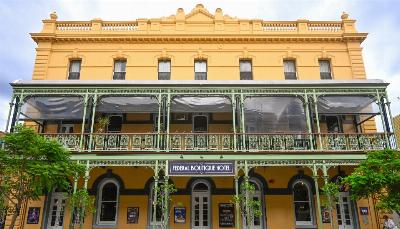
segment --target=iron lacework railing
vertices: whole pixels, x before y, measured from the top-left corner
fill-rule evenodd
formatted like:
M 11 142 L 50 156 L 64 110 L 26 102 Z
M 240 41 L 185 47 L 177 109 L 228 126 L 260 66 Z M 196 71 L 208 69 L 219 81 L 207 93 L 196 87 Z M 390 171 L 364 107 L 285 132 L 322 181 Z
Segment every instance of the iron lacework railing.
M 43 134 L 44 137 L 54 139 L 71 151 L 76 152 L 142 152 L 146 151 L 153 152 L 250 152 L 315 151 L 358 151 L 379 150 L 387 148 L 392 149 L 396 149 L 395 137 L 393 133 L 325 133 L 318 134 L 298 133 L 240 133 L 236 134 L 232 133 L 172 133 L 168 134 L 148 133 L 111 133 L 75 134 L 63 134 Z

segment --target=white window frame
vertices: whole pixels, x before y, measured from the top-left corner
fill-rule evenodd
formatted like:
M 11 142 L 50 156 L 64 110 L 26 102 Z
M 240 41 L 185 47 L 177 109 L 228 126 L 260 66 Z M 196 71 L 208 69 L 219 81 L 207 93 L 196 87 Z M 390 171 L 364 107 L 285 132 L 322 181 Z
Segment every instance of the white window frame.
M 191 228 L 196 228 L 194 225 L 194 196 L 193 194 L 195 193 L 194 188 L 197 184 L 201 183 L 205 184 L 208 188 L 209 189 L 205 192 L 205 196 L 209 197 L 208 198 L 208 220 L 207 218 L 208 224 L 208 228 L 212 228 L 212 221 L 211 223 L 212 215 L 212 209 L 211 190 L 211 186 L 209 182 L 207 180 L 203 179 L 199 179 L 192 183 L 191 188 L 191 213 L 190 211 L 191 217 Z
M 288 73 L 293 73 L 295 74 L 295 78 L 298 79 L 297 70 L 296 60 L 294 59 L 284 59 L 283 61 L 284 71 L 285 78 L 286 80 L 286 76 L 285 74 Z M 286 66 L 284 66 L 288 63 L 291 63 L 289 62 L 293 63 L 294 67 L 294 72 L 288 71 L 286 71 Z
M 266 214 L 265 205 L 265 198 L 262 183 L 256 178 L 252 177 L 249 179 L 249 183 L 251 183 L 255 185 L 258 189 L 259 190 L 255 190 L 254 196 L 256 195 L 260 198 L 261 204 L 260 208 L 261 208 L 262 215 L 260 217 L 261 228 L 266 228 L 266 223 L 265 218 Z M 243 218 L 242 221 L 243 229 L 245 229 L 246 228 L 245 221 Z M 252 224 L 251 226 L 253 226 Z
M 311 185 L 309 182 L 303 179 L 299 179 L 294 182 L 293 181 L 292 189 L 293 205 L 295 224 L 296 228 L 303 228 L 316 227 L 315 214 L 315 210 L 312 192 Z M 295 211 L 294 189 L 294 186 L 298 183 L 299 183 L 302 182 L 306 187 L 308 191 L 309 200 L 310 212 L 311 221 L 297 221 Z
M 100 184 L 98 189 L 97 200 L 96 222 L 96 225 L 101 226 L 116 226 L 118 221 L 119 209 L 119 202 L 120 190 L 120 186 L 119 182 L 112 178 L 107 178 L 103 180 L 102 180 Z M 102 197 L 103 191 L 102 191 L 104 186 L 109 183 L 112 183 L 116 185 L 117 189 L 116 208 L 115 220 L 113 221 L 101 221 L 100 219 L 101 209 Z
M 147 228 L 151 228 L 152 229 L 154 225 L 156 227 L 154 228 L 161 228 L 162 224 L 162 221 L 156 221 L 155 224 L 153 224 L 153 219 L 152 221 L 153 216 L 154 206 L 153 207 L 154 189 L 155 185 L 154 181 L 153 181 L 150 187 L 150 190 L 148 200 L 148 223 Z M 158 187 L 164 183 L 164 181 L 158 181 Z

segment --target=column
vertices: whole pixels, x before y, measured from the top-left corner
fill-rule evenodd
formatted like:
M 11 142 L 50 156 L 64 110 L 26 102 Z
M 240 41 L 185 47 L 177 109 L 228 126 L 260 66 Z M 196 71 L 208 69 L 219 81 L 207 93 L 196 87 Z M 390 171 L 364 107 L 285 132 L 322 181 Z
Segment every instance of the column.
M 313 98 L 315 113 L 317 125 L 317 130 L 319 141 L 320 146 L 319 147 L 320 150 L 323 150 L 322 137 L 320 127 L 319 117 L 318 110 L 318 100 L 315 92 L 315 88 L 313 91 Z
M 15 126 L 16 125 L 18 125 L 21 109 L 21 108 L 23 104 L 24 96 L 21 94 L 20 96 L 16 98 L 16 102 L 14 110 L 14 114 L 11 126 L 12 130 Z
M 75 211 L 75 209 L 70 209 L 70 218 L 69 229 L 73 229 L 74 228 L 73 224 L 74 226 L 73 218 Z M 78 182 L 79 177 L 77 173 L 76 173 L 74 177 L 73 194 L 75 194 L 77 190 Z M 79 160 L 77 163 L 79 164 Z
M 242 92 L 240 95 L 240 101 L 241 119 L 241 127 L 242 141 L 242 150 L 245 151 L 246 151 L 246 139 L 245 130 L 244 109 L 244 96 Z
M 88 95 L 86 92 L 84 99 L 84 107 L 82 121 L 81 133 L 79 150 L 81 151 L 83 150 L 82 145 L 83 147 L 84 135 L 85 127 L 86 117 L 88 101 Z
M 250 225 L 249 222 L 251 218 L 249 214 L 250 210 L 249 205 L 249 197 L 250 199 L 249 193 L 247 189 L 247 188 L 249 184 L 249 180 L 248 171 L 249 173 L 248 165 L 247 161 L 245 161 L 244 176 L 244 184 L 246 185 L 245 192 L 245 201 L 246 217 L 246 221 L 245 219 L 246 224 L 246 228 L 249 228 Z
M 233 135 L 233 144 L 234 152 L 238 151 L 237 150 L 237 144 L 236 121 L 236 103 L 235 96 L 232 89 L 231 99 L 232 107 L 232 119 Z
M 86 166 L 84 178 L 84 184 L 83 188 L 87 190 L 88 182 L 88 181 L 90 177 L 90 162 L 89 159 L 86 163 Z M 83 224 L 85 212 L 85 207 L 83 207 L 82 212 L 82 214 L 80 214 L 80 221 L 79 219 L 80 225 L 80 229 L 83 229 Z
M 309 136 L 310 144 L 310 149 L 313 150 L 314 150 L 314 143 L 312 133 L 312 131 L 310 119 L 310 113 L 309 104 L 308 95 L 309 94 L 305 93 L 304 98 L 304 106 L 306 115 L 307 127 Z
M 319 178 L 318 174 L 318 170 L 316 166 L 315 162 L 314 160 L 312 169 L 313 171 L 313 176 L 315 187 L 316 196 L 317 202 L 317 219 L 320 226 L 319 228 L 324 229 L 324 225 L 322 221 L 321 205 L 319 191 L 318 178 Z
M 330 206 L 329 207 L 330 221 L 330 225 L 331 229 L 335 228 L 334 227 L 333 220 L 333 216 L 332 205 L 331 207 L 332 200 L 330 195 L 327 195 L 328 201 Z M 328 168 L 327 167 L 325 163 L 325 161 L 323 161 L 323 175 L 324 183 L 326 186 L 329 182 Z M 321 216 L 322 218 L 322 215 Z
M 157 200 L 157 196 L 158 196 L 157 192 L 158 186 L 159 174 L 159 168 L 158 161 L 156 161 L 156 164 L 154 168 L 154 185 L 152 194 L 153 202 L 152 222 L 152 228 L 155 229 L 156 229 L 156 222 L 157 222 L 156 218 Z
M 92 102 L 93 100 L 92 109 L 92 114 L 90 126 L 90 134 L 89 138 L 88 151 L 90 152 L 92 148 L 93 135 L 95 119 L 95 115 L 97 103 L 97 89 L 96 92 L 94 96 Z
M 385 92 L 386 102 L 387 107 L 389 114 L 391 124 L 392 128 L 392 132 L 395 133 L 395 130 L 399 127 L 396 127 L 394 121 L 391 110 L 390 106 L 391 102 L 390 103 L 389 98 L 387 92 Z M 396 138 L 398 137 L 394 134 L 393 133 L 394 138 L 394 142 L 395 141 L 393 145 L 391 145 L 391 148 L 395 149 L 398 148 L 398 141 L 400 140 Z
M 235 186 L 235 196 L 238 201 L 239 195 L 239 179 L 238 170 L 237 161 L 235 161 L 235 174 L 234 178 Z M 239 202 L 236 201 L 235 204 L 235 220 L 236 218 L 235 227 L 236 229 L 240 229 L 240 206 Z
M 389 141 L 386 127 L 385 116 L 383 112 L 382 105 L 381 97 L 379 93 L 378 88 L 376 91 L 377 101 L 380 112 L 381 119 L 382 125 L 382 127 L 384 131 L 386 146 L 385 148 L 389 148 L 390 143 Z
M 14 105 L 14 95 L 12 95 L 11 100 L 9 104 L 9 110 L 6 123 L 5 132 L 7 132 L 9 127 L 11 118 L 12 110 L 12 109 Z
M 163 215 L 164 222 L 163 222 L 165 227 L 163 228 L 168 228 L 169 220 L 169 198 L 170 200 L 168 185 L 169 179 L 168 175 L 165 175 L 164 178 L 164 205 L 163 207 L 165 211 L 164 212 L 164 217 Z
M 169 151 L 170 139 L 170 118 L 171 112 L 170 108 L 171 104 L 171 95 L 170 90 L 168 90 L 167 101 L 166 100 L 167 110 L 167 136 L 166 149 L 167 153 Z
M 157 128 L 157 150 L 159 153 L 160 149 L 161 135 L 161 117 L 162 101 L 162 95 L 163 94 L 159 93 L 158 98 L 158 111 Z

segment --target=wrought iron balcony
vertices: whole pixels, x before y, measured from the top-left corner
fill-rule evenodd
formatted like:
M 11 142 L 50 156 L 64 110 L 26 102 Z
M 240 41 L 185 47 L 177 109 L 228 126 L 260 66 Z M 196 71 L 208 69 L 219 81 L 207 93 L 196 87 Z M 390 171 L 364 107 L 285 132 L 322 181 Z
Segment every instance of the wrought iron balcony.
M 95 133 L 91 134 L 43 134 L 44 137 L 54 139 L 71 151 L 76 152 L 94 151 L 95 152 L 140 152 L 144 151 L 155 152 L 217 152 L 265 152 L 306 151 L 365 151 L 385 149 L 386 148 L 395 149 L 396 145 L 393 133 L 375 133 L 367 134 L 351 133 L 347 134 L 339 133 L 323 133 L 319 134 L 297 133 L 242 133 L 238 134 L 228 133 L 173 133 L 169 134 L 147 133 Z

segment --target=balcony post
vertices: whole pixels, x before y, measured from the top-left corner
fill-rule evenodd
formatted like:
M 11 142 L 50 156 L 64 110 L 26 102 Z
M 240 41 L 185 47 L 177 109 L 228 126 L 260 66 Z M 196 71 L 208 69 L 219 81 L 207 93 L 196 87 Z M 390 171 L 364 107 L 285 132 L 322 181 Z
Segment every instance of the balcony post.
M 89 143 L 88 147 L 88 151 L 91 152 L 92 148 L 93 135 L 95 119 L 95 115 L 97 103 L 97 89 L 96 92 L 93 98 L 92 113 L 90 130 Z
M 388 137 L 386 125 L 385 119 L 385 115 L 383 111 L 383 106 L 380 94 L 377 88 L 376 92 L 377 100 L 379 102 L 377 102 L 380 112 L 381 119 L 382 125 L 382 127 L 384 131 L 385 138 L 386 144 L 386 148 L 389 148 L 390 144 Z
M 391 124 L 392 128 L 392 132 L 395 133 L 395 129 L 396 129 L 394 120 L 392 114 L 390 104 L 392 103 L 389 100 L 389 98 L 387 92 L 385 92 L 386 103 L 389 114 Z M 394 133 L 393 137 L 394 135 L 395 145 L 394 144 L 393 148 L 399 148 L 397 147 L 398 141 L 397 137 Z
M 319 149 L 322 150 L 323 150 L 322 138 L 321 134 L 319 118 L 318 107 L 318 100 L 315 92 L 315 88 L 313 91 L 313 98 L 315 113 L 317 125 L 317 130 L 319 141 L 320 146 Z
M 324 229 L 324 225 L 322 219 L 321 205 L 319 191 L 318 179 L 319 177 L 318 173 L 318 169 L 315 163 L 315 161 L 313 161 L 313 165 L 312 169 L 313 173 L 313 177 L 315 186 L 315 190 L 317 202 L 317 219 L 320 226 L 319 228 Z
M 76 173 L 74 177 L 73 192 L 73 194 L 75 194 L 77 190 L 79 175 L 78 177 L 78 173 Z M 74 224 L 73 218 L 74 218 L 75 209 L 70 209 L 70 224 L 69 229 L 72 229 Z M 79 160 L 77 163 L 79 164 Z
M 14 95 L 12 95 L 11 100 L 9 104 L 9 110 L 6 123 L 5 132 L 7 132 L 9 128 L 11 117 L 12 111 L 14 104 Z
M 233 134 L 233 144 L 234 152 L 238 151 L 237 150 L 237 146 L 236 125 L 236 103 L 235 96 L 232 89 L 231 99 L 232 107 L 232 118 Z
M 166 147 L 166 151 L 169 152 L 170 136 L 170 116 L 171 108 L 170 110 L 171 102 L 171 95 L 170 90 L 168 90 L 167 99 L 167 104 L 166 102 L 167 108 L 167 136 Z
M 82 151 L 83 142 L 84 136 L 85 127 L 86 117 L 88 101 L 88 95 L 86 92 L 84 99 L 84 106 L 82 122 L 81 133 L 79 150 Z
M 154 229 L 156 229 L 156 224 L 157 220 L 156 219 L 157 201 L 157 197 L 158 181 L 159 177 L 158 173 L 159 173 L 158 169 L 159 169 L 158 161 L 157 159 L 154 169 L 153 167 L 154 173 L 154 177 L 153 175 L 154 181 L 154 185 L 152 195 L 153 212 L 152 213 L 152 224 L 151 228 Z
M 325 160 L 323 160 L 323 166 L 322 164 L 323 171 L 323 175 L 324 183 L 326 186 L 329 182 L 328 179 L 329 181 L 328 169 L 326 165 Z M 333 228 L 334 228 L 333 221 L 333 213 L 332 208 L 333 207 L 329 206 L 329 211 L 331 218 L 330 223 L 330 227 Z M 328 202 L 331 203 L 331 197 L 332 196 L 328 195 L 327 194 Z
M 89 178 L 90 180 L 90 162 L 88 159 L 86 162 L 86 166 L 84 178 L 84 184 L 83 188 L 86 189 L 87 189 L 88 183 Z M 80 229 L 83 229 L 83 214 L 81 214 L 79 222 L 80 224 Z M 82 212 L 86 211 L 85 210 L 85 207 L 83 207 Z
M 157 127 L 157 151 L 160 151 L 161 133 L 161 116 L 162 102 L 162 98 L 163 98 L 161 93 L 159 93 L 158 98 L 158 110 Z
M 237 161 L 235 161 L 235 174 L 234 178 L 235 186 L 235 194 L 236 200 L 238 200 L 239 196 L 239 181 L 238 168 Z M 236 217 L 235 215 L 236 220 L 235 225 L 236 225 L 235 227 L 236 229 L 240 229 L 240 206 L 238 201 L 236 201 L 235 202 L 235 209 Z
M 312 130 L 310 120 L 310 112 L 309 105 L 308 94 L 306 93 L 305 92 L 304 101 L 305 99 L 304 104 L 305 110 L 307 123 L 307 127 L 309 135 L 310 145 L 311 150 L 314 150 L 313 138 L 312 134 Z
M 245 122 L 244 117 L 245 119 L 244 110 L 244 96 L 242 92 L 240 94 L 240 105 L 241 125 L 240 123 L 241 127 L 242 141 L 242 150 L 246 151 L 246 144 L 245 139 L 246 141 L 245 130 Z
M 165 223 L 164 228 L 168 228 L 169 220 L 169 216 L 166 220 L 166 218 L 169 214 L 168 213 L 170 209 L 169 208 L 169 204 L 168 202 L 170 197 L 169 196 L 170 194 L 168 189 L 168 185 L 169 179 L 168 175 L 165 175 L 164 178 L 164 200 L 165 206 L 163 206 L 163 207 L 165 211 L 163 212 L 164 216 L 164 222 L 162 223 Z M 166 169 L 167 171 L 167 168 Z
M 245 190 L 243 191 L 247 192 L 245 194 L 245 207 L 247 215 L 249 215 L 249 210 L 250 212 L 249 205 L 249 197 L 250 199 L 249 193 L 247 189 L 248 189 L 249 179 L 249 174 L 248 176 L 249 171 L 248 164 L 247 160 L 245 160 L 244 171 L 244 183 L 246 186 Z M 250 217 L 245 218 L 246 226 L 248 229 L 249 219 Z

